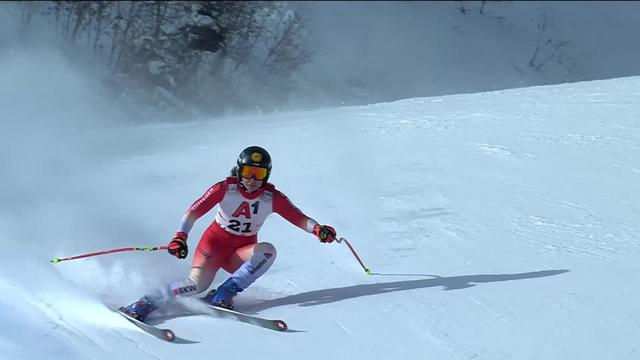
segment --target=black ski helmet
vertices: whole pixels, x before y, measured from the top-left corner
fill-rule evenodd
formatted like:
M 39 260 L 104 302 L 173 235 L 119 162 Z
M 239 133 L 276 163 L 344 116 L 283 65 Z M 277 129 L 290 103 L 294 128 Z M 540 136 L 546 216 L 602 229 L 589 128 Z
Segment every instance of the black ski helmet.
M 239 155 L 237 161 L 237 171 L 238 179 L 241 180 L 242 166 L 247 165 L 265 168 L 267 169 L 267 174 L 263 181 L 263 184 L 266 184 L 270 175 L 271 170 L 272 166 L 271 158 L 268 152 L 263 148 L 259 146 L 251 146 L 244 149 Z

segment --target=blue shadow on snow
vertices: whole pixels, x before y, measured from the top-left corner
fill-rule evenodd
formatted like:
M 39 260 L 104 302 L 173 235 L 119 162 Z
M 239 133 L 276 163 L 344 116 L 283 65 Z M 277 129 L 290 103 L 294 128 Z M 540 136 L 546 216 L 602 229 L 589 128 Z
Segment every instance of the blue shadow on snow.
M 436 276 L 430 279 L 426 279 L 356 285 L 352 286 L 311 291 L 269 300 L 251 307 L 251 312 L 257 312 L 267 309 L 286 305 L 313 306 L 321 305 L 353 298 L 387 293 L 392 292 L 434 287 L 441 286 L 446 290 L 457 290 L 475 286 L 479 283 L 486 283 L 530 279 L 557 275 L 569 272 L 569 270 L 546 270 L 514 274 L 482 274 L 444 277 Z

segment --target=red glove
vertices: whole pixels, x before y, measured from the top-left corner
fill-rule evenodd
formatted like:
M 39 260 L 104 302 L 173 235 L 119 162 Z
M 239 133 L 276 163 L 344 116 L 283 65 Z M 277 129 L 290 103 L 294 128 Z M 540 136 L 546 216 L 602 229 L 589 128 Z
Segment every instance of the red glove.
M 188 253 L 188 249 L 186 241 L 187 239 L 187 234 L 183 232 L 178 232 L 171 242 L 169 244 L 167 249 L 170 254 L 177 257 L 179 259 L 185 259 Z
M 333 242 L 336 238 L 336 232 L 334 228 L 330 226 L 326 225 L 324 225 L 316 224 L 312 230 L 313 234 L 317 236 L 320 241 L 324 243 L 329 243 Z

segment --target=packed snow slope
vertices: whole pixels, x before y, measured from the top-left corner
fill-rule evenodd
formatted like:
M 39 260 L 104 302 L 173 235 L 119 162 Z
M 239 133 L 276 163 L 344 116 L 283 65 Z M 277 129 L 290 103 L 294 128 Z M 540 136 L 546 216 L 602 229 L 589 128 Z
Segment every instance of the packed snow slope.
M 640 249 L 640 77 L 463 95 L 410 99 L 389 103 L 257 117 L 234 117 L 184 124 L 129 126 L 116 122 L 105 98 L 89 89 L 83 78 L 64 77 L 51 72 L 27 75 L 47 78 L 38 86 L 24 83 L 23 70 L 30 65 L 23 59 L 3 64 L 1 76 L 14 86 L 1 88 L 2 174 L 0 238 L 4 255 L 0 264 L 0 349 L 1 359 L 244 359 L 256 357 L 267 359 L 639 359 L 638 341 L 640 289 L 637 285 Z M 280 255 L 269 272 L 237 297 L 237 309 L 265 317 L 286 319 L 292 331 L 282 334 L 233 321 L 200 315 L 156 317 L 153 321 L 196 343 L 172 344 L 147 336 L 108 308 L 129 303 L 156 286 L 186 276 L 198 238 L 213 218 L 213 212 L 200 219 L 191 233 L 189 258 L 182 262 L 162 252 L 121 253 L 51 265 L 51 258 L 120 247 L 164 245 L 169 241 L 187 207 L 212 184 L 226 176 L 242 147 L 259 143 L 270 151 L 274 162 L 271 181 L 307 214 L 336 228 L 341 236 L 349 239 L 373 274 L 366 275 L 343 244 L 323 244 L 275 215 L 268 220 L 259 237 L 275 244 Z M 215 286 L 227 278 L 222 270 L 213 282 Z

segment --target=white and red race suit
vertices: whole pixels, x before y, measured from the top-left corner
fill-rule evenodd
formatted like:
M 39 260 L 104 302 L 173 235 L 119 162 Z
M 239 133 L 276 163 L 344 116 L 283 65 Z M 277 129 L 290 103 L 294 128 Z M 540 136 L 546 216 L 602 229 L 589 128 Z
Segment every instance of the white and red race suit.
M 212 281 L 217 271 L 221 268 L 229 272 L 241 288 L 246 288 L 269 268 L 275 259 L 276 251 L 272 244 L 263 242 L 257 245 L 257 234 L 270 213 L 277 213 L 294 225 L 310 233 L 317 222 L 303 213 L 282 193 L 269 182 L 253 193 L 246 192 L 236 177 L 229 177 L 211 186 L 198 200 L 191 205 L 181 222 L 177 235 L 186 239 L 195 221 L 219 204 L 215 219 L 202 235 L 195 252 L 190 275 L 188 279 L 169 284 L 169 291 L 175 295 L 193 295 L 206 290 Z

